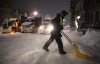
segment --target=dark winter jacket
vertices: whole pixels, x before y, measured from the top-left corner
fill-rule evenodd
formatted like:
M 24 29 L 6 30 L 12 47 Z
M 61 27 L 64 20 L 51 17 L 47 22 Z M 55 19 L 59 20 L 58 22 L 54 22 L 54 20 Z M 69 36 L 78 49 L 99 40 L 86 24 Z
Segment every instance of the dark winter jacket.
M 51 35 L 55 37 L 62 37 L 61 33 L 60 33 L 63 28 L 63 27 L 64 26 L 60 25 L 60 19 L 61 15 L 58 13 L 56 17 L 53 19 L 52 18 L 51 24 L 52 24 L 54 28 L 51 32 Z

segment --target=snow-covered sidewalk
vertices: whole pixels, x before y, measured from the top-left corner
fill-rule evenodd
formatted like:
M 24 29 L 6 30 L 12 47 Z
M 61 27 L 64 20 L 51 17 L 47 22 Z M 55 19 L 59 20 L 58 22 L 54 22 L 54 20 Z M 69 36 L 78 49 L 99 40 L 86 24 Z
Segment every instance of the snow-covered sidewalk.
M 100 30 L 95 30 L 87 31 L 85 35 L 82 35 L 82 33 L 77 31 L 76 29 L 75 31 L 71 31 L 67 32 L 65 31 L 68 36 L 75 42 L 76 45 L 77 43 L 78 48 L 81 52 L 89 55 L 90 57 L 91 55 L 93 59 L 99 61 L 100 61 L 100 42 L 99 44 L 100 40 Z

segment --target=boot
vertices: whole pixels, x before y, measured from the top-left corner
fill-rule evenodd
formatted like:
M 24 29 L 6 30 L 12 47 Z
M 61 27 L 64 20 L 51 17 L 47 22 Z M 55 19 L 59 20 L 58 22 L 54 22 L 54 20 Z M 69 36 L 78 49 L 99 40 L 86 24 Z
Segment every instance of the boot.
M 44 50 L 48 52 L 50 50 L 48 48 L 49 44 L 47 42 L 43 47 Z
M 45 46 L 44 45 L 43 49 L 48 52 L 50 50 Z
M 59 54 L 66 54 L 68 52 L 64 51 L 59 51 Z

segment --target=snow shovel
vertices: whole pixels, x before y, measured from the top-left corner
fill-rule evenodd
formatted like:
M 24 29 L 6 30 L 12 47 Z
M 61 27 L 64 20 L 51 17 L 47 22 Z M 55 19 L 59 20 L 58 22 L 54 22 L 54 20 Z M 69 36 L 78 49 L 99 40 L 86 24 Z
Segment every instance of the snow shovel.
M 78 50 L 78 48 L 72 40 L 62 31 L 61 32 L 65 37 L 73 46 L 75 55 L 80 58 L 89 59 L 93 59 L 88 55 L 86 55 L 82 53 Z

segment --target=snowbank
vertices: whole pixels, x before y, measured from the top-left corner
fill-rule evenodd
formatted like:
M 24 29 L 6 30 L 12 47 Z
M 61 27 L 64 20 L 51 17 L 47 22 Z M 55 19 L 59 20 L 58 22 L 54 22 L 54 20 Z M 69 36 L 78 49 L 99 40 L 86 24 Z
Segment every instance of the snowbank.
M 100 42 L 99 44 L 100 40 L 100 31 L 93 30 L 91 31 L 87 31 L 85 35 L 82 35 L 82 32 L 77 32 L 77 30 L 73 31 L 71 31 L 66 33 L 73 41 L 77 41 L 79 44 L 79 42 L 85 45 L 90 46 L 95 46 L 97 49 L 97 47 L 100 48 Z
M 82 35 L 82 32 L 77 32 L 77 30 L 73 31 L 67 32 L 66 33 L 73 41 L 78 47 L 79 50 L 83 53 L 85 53 L 91 56 L 97 60 L 99 60 L 100 62 L 100 30 L 92 30 L 90 31 L 88 30 L 85 35 Z
M 99 41 L 100 43 L 100 32 L 98 31 L 89 31 L 91 32 L 87 31 L 87 33 L 80 38 L 85 41 L 83 43 L 88 45 L 91 46 L 95 45 L 95 43 L 97 47 L 100 47 L 100 46 L 97 45 L 100 45 Z

